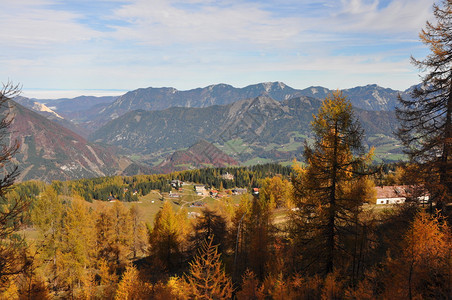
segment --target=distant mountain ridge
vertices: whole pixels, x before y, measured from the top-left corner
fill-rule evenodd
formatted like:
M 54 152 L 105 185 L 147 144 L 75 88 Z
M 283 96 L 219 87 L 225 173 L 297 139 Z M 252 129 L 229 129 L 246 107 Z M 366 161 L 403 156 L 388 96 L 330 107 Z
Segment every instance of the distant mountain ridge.
M 127 112 L 138 109 L 147 110 L 163 110 L 172 107 L 205 107 L 215 105 L 223 105 L 232 103 L 244 99 L 253 98 L 264 95 L 279 101 L 285 100 L 296 97 L 305 96 L 322 99 L 334 91 L 323 87 L 310 87 L 305 89 L 299 90 L 290 87 L 281 82 L 266 82 L 247 86 L 243 88 L 236 88 L 230 85 L 224 84 L 211 85 L 204 88 L 200 88 L 184 91 L 180 91 L 174 88 L 143 88 L 128 92 L 106 107 L 100 112 L 100 116 L 111 119 L 116 118 Z M 397 98 L 399 94 L 403 97 L 410 97 L 407 91 L 398 91 L 387 88 L 383 88 L 374 84 L 370 85 L 341 90 L 350 100 L 355 107 L 368 110 L 379 110 L 392 111 L 397 103 Z
M 178 168 L 182 166 L 222 165 L 196 158 L 199 163 L 191 161 L 184 150 L 201 139 L 217 148 L 234 161 L 249 164 L 280 160 L 286 161 L 301 155 L 304 141 L 309 139 L 311 134 L 309 124 L 320 105 L 322 99 L 333 91 L 322 87 L 312 87 L 302 90 L 296 90 L 280 82 L 266 82 L 239 88 L 221 84 L 185 91 L 179 91 L 173 88 L 156 88 L 140 89 L 129 92 L 120 97 L 100 97 L 82 96 L 71 99 L 41 100 L 18 97 L 14 99 L 28 108 L 18 105 L 13 109 L 17 116 L 13 129 L 22 146 L 17 158 L 23 170 L 21 179 L 39 179 L 47 181 L 119 174 L 129 174 L 155 172 L 159 167 L 161 171 Z M 381 157 L 399 153 L 397 142 L 391 135 L 398 124 L 391 110 L 399 94 L 407 98 L 411 88 L 404 92 L 381 88 L 375 84 L 343 90 L 355 106 L 355 111 L 366 131 L 368 146 L 376 145 L 382 149 Z M 90 140 L 122 149 L 137 158 L 135 162 L 119 157 L 116 152 L 86 140 L 88 134 Z M 362 110 L 357 104 L 371 109 Z M 168 165 L 158 166 L 163 161 Z

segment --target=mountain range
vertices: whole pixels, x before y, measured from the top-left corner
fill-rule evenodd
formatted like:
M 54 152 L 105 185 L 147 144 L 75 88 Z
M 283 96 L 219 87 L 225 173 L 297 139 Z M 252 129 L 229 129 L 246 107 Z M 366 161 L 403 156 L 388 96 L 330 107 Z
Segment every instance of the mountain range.
M 31 99 L 35 102 L 47 105 L 47 107 L 84 130 L 78 133 L 85 137 L 111 120 L 133 110 L 162 110 L 172 107 L 206 107 L 214 105 L 226 105 L 240 100 L 257 97 L 263 95 L 281 101 L 296 97 L 305 96 L 322 99 L 334 91 L 320 86 L 303 89 L 295 89 L 280 82 L 267 82 L 247 86 L 242 88 L 238 88 L 225 84 L 219 84 L 183 91 L 171 87 L 153 88 L 154 87 L 136 89 L 118 97 L 102 97 L 82 96 L 77 98 L 52 100 L 44 99 Z M 341 90 L 349 98 L 354 107 L 367 110 L 382 111 L 392 111 L 397 103 L 398 94 L 404 98 L 409 98 L 412 87 L 404 91 L 399 91 L 374 85 L 370 85 Z M 27 105 L 21 102 L 26 107 L 32 109 L 35 105 Z
M 319 99 L 308 97 L 301 97 L 291 98 L 280 102 L 266 96 L 242 100 L 226 105 L 217 105 L 200 108 L 173 107 L 162 111 L 149 111 L 139 110 L 133 111 L 111 121 L 90 136 L 90 140 L 94 142 L 113 145 L 150 159 L 146 163 L 153 164 L 164 155 L 178 149 L 188 147 L 199 139 L 204 139 L 216 145 L 235 159 L 244 162 L 259 158 L 270 160 L 290 160 L 301 154 L 304 142 L 311 134 L 309 125 L 313 114 L 317 113 L 321 103 Z M 366 142 L 369 147 L 374 146 L 376 141 L 383 144 L 392 143 L 391 136 L 393 129 L 398 126 L 393 111 L 368 111 L 355 108 L 355 112 L 365 131 L 367 137 Z
M 323 99 L 334 91 L 323 87 L 311 87 L 301 90 L 292 88 L 281 82 L 269 82 L 246 86 L 243 88 L 236 88 L 232 86 L 224 84 L 220 84 L 184 91 L 180 91 L 174 88 L 144 88 L 131 91 L 119 97 L 113 102 L 99 112 L 99 119 L 114 119 L 127 112 L 138 109 L 147 110 L 163 110 L 172 107 L 206 107 L 214 105 L 223 105 L 232 103 L 236 101 L 265 95 L 278 101 L 281 101 L 296 97 L 305 96 Z M 405 91 L 398 91 L 387 88 L 383 88 L 375 84 L 365 86 L 342 90 L 343 94 L 347 96 L 354 106 L 362 109 L 380 111 L 392 111 L 397 104 L 397 100 L 399 93 L 402 97 L 409 98 L 409 90 Z
M 301 90 L 292 88 L 280 82 L 268 82 L 237 88 L 224 84 L 220 84 L 184 91 L 173 88 L 143 88 L 128 92 L 118 97 L 104 97 L 82 96 L 70 99 L 31 99 L 20 97 L 13 99 L 21 104 L 16 106 L 17 121 L 14 129 L 23 143 L 18 160 L 24 170 L 22 178 L 52 180 L 120 174 L 128 174 L 175 170 L 183 166 L 217 165 L 205 159 L 198 159 L 196 153 L 201 147 L 194 147 L 188 156 L 186 151 L 200 140 L 213 145 L 230 156 L 232 160 L 246 165 L 270 161 L 287 161 L 295 158 L 300 158 L 305 140 L 309 141 L 311 134 L 309 124 L 321 104 L 321 100 L 333 91 L 323 87 L 311 87 Z M 402 157 L 400 147 L 391 134 L 398 125 L 393 112 L 398 95 L 408 99 L 411 88 L 403 92 L 372 85 L 341 90 L 351 101 L 366 133 L 365 143 L 368 147 L 377 146 L 376 158 L 380 160 L 396 160 Z M 194 157 L 196 161 L 190 161 L 189 157 Z

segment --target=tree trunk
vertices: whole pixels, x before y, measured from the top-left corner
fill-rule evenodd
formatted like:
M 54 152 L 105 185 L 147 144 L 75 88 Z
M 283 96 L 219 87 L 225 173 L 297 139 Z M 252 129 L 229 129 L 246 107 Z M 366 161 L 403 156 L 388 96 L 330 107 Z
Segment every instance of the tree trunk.
M 338 140 L 338 126 L 337 121 L 335 122 L 334 135 L 333 155 L 332 159 L 333 161 L 332 165 L 331 182 L 330 200 L 329 214 L 329 218 L 327 227 L 328 233 L 327 248 L 328 246 L 328 256 L 326 266 L 326 272 L 329 273 L 333 272 L 334 268 L 335 236 L 335 225 L 336 203 L 336 194 L 337 174 L 337 170 Z

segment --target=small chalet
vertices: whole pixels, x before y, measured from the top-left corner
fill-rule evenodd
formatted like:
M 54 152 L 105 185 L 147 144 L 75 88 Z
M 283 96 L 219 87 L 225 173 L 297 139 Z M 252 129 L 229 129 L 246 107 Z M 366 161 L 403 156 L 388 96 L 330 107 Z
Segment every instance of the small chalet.
M 203 195 L 207 192 L 205 188 L 205 186 L 201 185 L 195 185 L 195 190 L 197 195 Z
M 178 198 L 181 196 L 177 193 L 173 193 L 171 190 L 169 193 L 169 197 L 172 198 Z
M 196 218 L 201 216 L 201 214 L 197 212 L 189 212 L 187 214 L 189 219 L 190 218 Z
M 231 190 L 232 194 L 236 195 L 240 195 L 248 193 L 248 190 L 245 188 L 235 188 L 237 189 L 233 189 Z
M 174 188 L 178 188 L 182 186 L 183 184 L 183 182 L 179 180 L 172 180 L 171 182 L 171 186 Z
M 234 175 L 227 172 L 226 174 L 221 175 L 222 179 L 227 180 L 234 180 Z

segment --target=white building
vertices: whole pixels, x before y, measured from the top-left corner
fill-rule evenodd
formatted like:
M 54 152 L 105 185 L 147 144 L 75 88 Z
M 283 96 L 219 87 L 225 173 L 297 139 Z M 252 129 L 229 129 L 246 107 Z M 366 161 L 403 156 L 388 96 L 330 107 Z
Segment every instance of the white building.
M 205 186 L 201 185 L 195 185 L 195 190 L 197 195 L 201 195 L 201 196 L 206 194 L 207 192 L 205 188 Z

